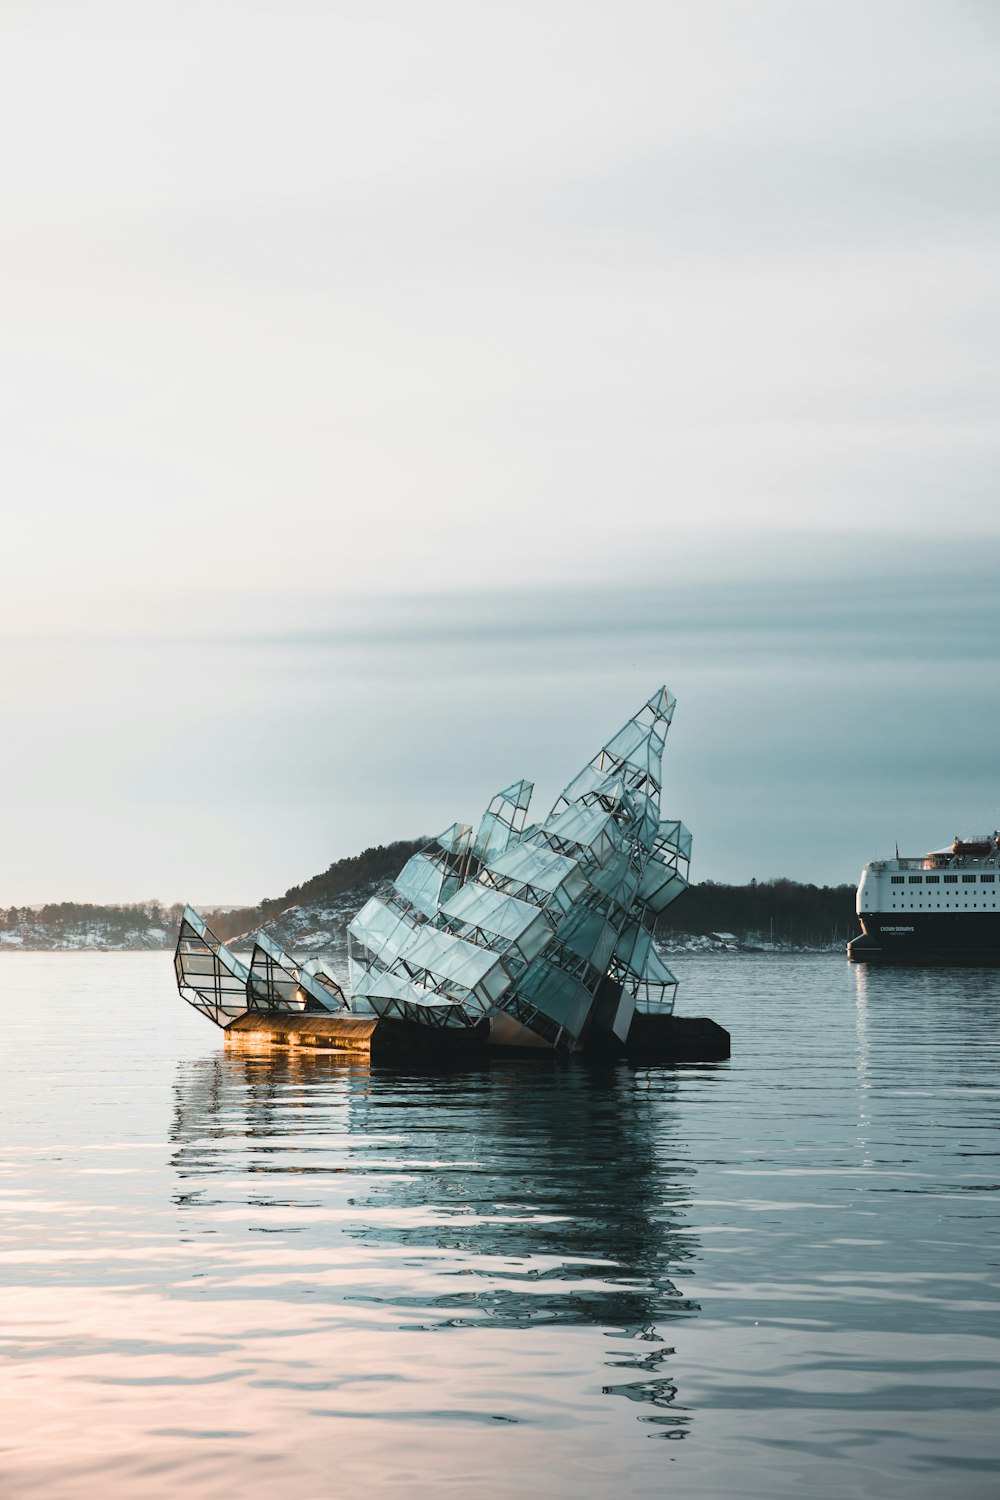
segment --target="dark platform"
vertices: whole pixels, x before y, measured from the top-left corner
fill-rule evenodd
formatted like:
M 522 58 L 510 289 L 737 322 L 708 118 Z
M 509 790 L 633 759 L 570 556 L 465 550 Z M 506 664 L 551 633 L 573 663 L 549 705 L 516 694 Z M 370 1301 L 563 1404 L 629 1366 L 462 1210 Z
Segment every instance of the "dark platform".
M 488 1023 L 469 1029 L 436 1029 L 398 1020 L 254 1010 L 246 1012 L 225 1029 L 227 1042 L 305 1047 L 310 1050 L 368 1054 L 373 1061 L 412 1059 L 426 1062 L 497 1056 L 532 1058 L 552 1058 L 552 1049 L 490 1046 Z M 585 1057 L 612 1060 L 622 1057 L 633 1063 L 698 1063 L 725 1060 L 730 1056 L 730 1033 L 709 1018 L 641 1014 L 635 1016 L 625 1045 L 608 1033 L 583 1048 Z
M 731 1049 L 729 1032 L 708 1017 L 664 1016 L 637 1014 L 633 1019 L 625 1049 L 628 1059 L 635 1062 L 710 1062 L 729 1059 Z

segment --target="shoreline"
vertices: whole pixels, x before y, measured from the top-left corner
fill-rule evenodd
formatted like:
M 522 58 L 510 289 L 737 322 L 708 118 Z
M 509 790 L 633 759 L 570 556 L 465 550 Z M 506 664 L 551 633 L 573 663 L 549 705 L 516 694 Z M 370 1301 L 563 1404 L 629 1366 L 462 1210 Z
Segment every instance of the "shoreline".
M 736 942 L 722 944 L 693 934 L 688 942 L 657 943 L 657 949 L 665 959 L 728 955 L 738 957 L 779 957 L 846 953 L 847 939 L 823 944 L 759 944 Z M 26 941 L 14 942 L 0 937 L 0 954 L 47 953 L 77 954 L 82 953 L 159 953 L 173 955 L 175 944 L 173 940 L 168 943 L 131 942 L 107 943 L 92 940 L 45 943 Z M 316 949 L 307 955 L 337 960 L 344 956 L 344 950 Z M 230 945 L 237 952 L 243 951 L 244 946 L 238 942 Z

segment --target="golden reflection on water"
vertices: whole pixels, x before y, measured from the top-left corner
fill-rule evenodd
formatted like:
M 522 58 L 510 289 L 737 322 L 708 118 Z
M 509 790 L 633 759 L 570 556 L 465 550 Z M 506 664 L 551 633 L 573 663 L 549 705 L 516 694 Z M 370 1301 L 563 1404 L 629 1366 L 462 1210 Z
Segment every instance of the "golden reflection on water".
M 994 1251 L 997 1164 L 996 977 L 865 976 L 831 960 L 699 962 L 686 977 L 687 1009 L 714 1015 L 734 1032 L 733 1062 L 708 1069 L 592 1069 L 543 1063 L 408 1074 L 306 1049 L 223 1047 L 178 1005 L 159 955 L 75 956 L 63 962 L 15 963 L 0 1120 L 0 1496 L 66 1500 L 176 1497 L 465 1496 L 797 1496 L 804 1492 L 873 1494 L 981 1499 L 999 1413 Z
M 71 1426 L 75 1435 L 73 1471 L 56 1470 L 61 1494 L 95 1494 L 106 1468 L 147 1494 L 193 1487 L 198 1494 L 231 1493 L 234 1463 L 244 1495 L 272 1495 L 278 1472 L 302 1494 L 336 1474 L 371 1493 L 405 1483 L 408 1493 L 424 1493 L 421 1467 L 434 1455 L 435 1488 L 489 1494 L 495 1469 L 513 1456 L 543 1472 L 572 1433 L 605 1429 L 616 1447 L 639 1409 L 664 1436 L 684 1431 L 687 1421 L 666 1368 L 672 1352 L 655 1323 L 696 1311 L 670 1278 L 693 1248 L 683 1226 L 684 1166 L 672 1181 L 653 1129 L 670 1137 L 669 1100 L 633 1098 L 629 1079 L 549 1066 L 407 1076 L 372 1070 L 367 1060 L 309 1051 L 232 1047 L 177 1067 L 162 1200 L 136 1217 L 107 1198 L 85 1234 L 79 1200 L 20 1198 L 45 1217 L 56 1243 L 7 1253 L 7 1267 L 50 1268 L 54 1283 L 3 1295 L 6 1345 L 26 1362 L 8 1414 L 19 1432 L 18 1481 L 30 1490 L 33 1467 L 43 1494 Z M 118 1177 L 153 1165 L 119 1158 L 106 1170 Z M 394 1431 L 406 1431 L 405 1450 L 394 1449 Z M 95 1168 L 76 1166 L 77 1186 Z

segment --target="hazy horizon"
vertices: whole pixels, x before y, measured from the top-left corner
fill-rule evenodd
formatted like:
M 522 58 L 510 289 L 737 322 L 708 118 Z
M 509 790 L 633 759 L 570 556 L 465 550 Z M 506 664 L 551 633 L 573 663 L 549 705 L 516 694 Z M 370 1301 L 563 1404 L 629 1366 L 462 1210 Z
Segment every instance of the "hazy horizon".
M 159 829 L 147 862 L 175 875 L 133 892 L 115 889 L 112 870 L 63 890 L 11 892 L 4 905 L 63 899 L 202 899 L 235 904 L 273 896 L 365 846 L 440 831 L 450 820 L 474 821 L 495 789 L 523 775 L 536 781 L 533 815 L 543 815 L 563 784 L 663 680 L 679 700 L 665 755 L 664 809 L 686 821 L 695 836 L 692 878 L 741 881 L 785 876 L 826 885 L 855 880 L 863 861 L 899 847 L 918 854 L 963 830 L 1000 825 L 1000 797 L 994 771 L 996 554 L 980 543 L 974 566 L 956 549 L 903 549 L 864 570 L 828 546 L 825 578 L 791 555 L 772 569 L 695 575 L 671 585 L 636 582 L 627 595 L 612 585 L 357 601 L 293 628 L 221 629 L 208 635 L 32 643 L 36 684 L 50 661 L 63 673 L 72 655 L 100 664 L 100 691 L 81 677 L 90 723 L 113 724 L 125 739 L 137 713 L 148 738 L 117 798 Z M 99 846 L 102 809 L 85 807 L 83 781 L 66 789 L 60 815 L 77 820 L 84 854 Z M 199 761 L 192 762 L 192 723 L 164 682 L 193 685 Z M 263 877 L 223 878 L 237 858 Z

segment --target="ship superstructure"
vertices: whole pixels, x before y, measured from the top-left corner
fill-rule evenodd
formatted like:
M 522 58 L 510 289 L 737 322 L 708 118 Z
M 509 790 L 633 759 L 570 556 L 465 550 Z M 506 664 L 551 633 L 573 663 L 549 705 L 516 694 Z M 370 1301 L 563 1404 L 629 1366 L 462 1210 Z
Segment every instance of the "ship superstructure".
M 863 933 L 848 945 L 848 956 L 856 962 L 897 962 L 1000 963 L 1000 831 L 954 840 L 953 845 L 919 856 L 870 861 L 864 868 L 857 892 L 857 914 Z

